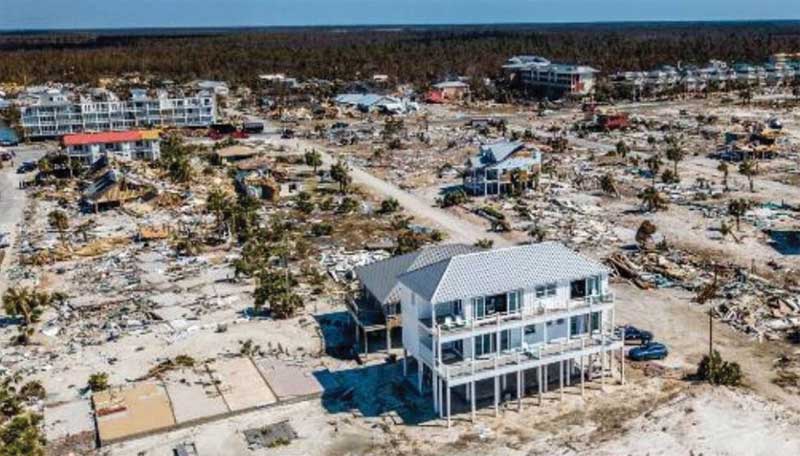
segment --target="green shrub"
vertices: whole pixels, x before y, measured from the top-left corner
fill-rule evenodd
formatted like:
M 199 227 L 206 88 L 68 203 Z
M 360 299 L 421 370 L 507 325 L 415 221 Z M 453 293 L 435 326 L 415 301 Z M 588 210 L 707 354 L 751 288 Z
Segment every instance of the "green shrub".
M 696 377 L 700 380 L 707 381 L 712 384 L 716 385 L 737 386 L 741 384 L 743 377 L 740 365 L 735 362 L 724 361 L 718 351 L 714 350 L 711 356 L 705 355 L 698 366 Z

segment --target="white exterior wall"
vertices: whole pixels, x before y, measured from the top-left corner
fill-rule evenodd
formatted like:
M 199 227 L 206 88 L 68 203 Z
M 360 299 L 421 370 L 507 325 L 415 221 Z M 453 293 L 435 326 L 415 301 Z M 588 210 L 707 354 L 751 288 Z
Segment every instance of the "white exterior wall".
M 167 97 L 134 99 L 127 101 L 106 101 L 75 103 L 63 102 L 29 106 L 22 109 L 21 116 L 21 123 L 27 137 L 46 137 L 92 131 L 115 131 L 154 126 L 198 127 L 209 126 L 216 121 L 216 101 L 213 95 L 200 95 L 190 97 L 168 98 Z
M 102 155 L 108 154 L 125 159 L 136 159 L 149 161 L 158 160 L 160 157 L 160 140 L 142 140 L 138 146 L 136 142 L 130 142 L 112 143 L 113 147 L 109 150 L 104 143 L 89 144 L 78 146 L 68 146 L 65 151 L 70 157 L 82 160 L 87 164 L 95 163 Z
M 420 327 L 420 320 L 431 318 L 431 304 L 401 284 L 401 303 L 403 323 L 403 343 L 409 354 L 428 363 L 430 355 L 420 340 L 428 335 Z M 560 317 L 556 315 L 549 321 L 508 328 L 501 327 L 500 331 L 510 331 L 509 348 L 521 347 L 523 341 L 530 346 L 565 339 L 571 336 L 570 317 Z M 556 292 L 555 296 L 536 298 L 536 284 L 523 290 L 521 302 L 525 309 L 537 308 L 543 304 L 550 311 L 563 309 L 570 300 L 571 280 L 556 281 Z M 475 358 L 472 348 L 478 330 L 462 334 L 460 339 L 462 346 L 462 354 L 465 359 Z M 587 309 L 578 316 L 577 329 L 578 334 L 585 334 L 591 324 L 591 311 Z M 462 300 L 462 309 L 465 321 L 471 321 L 473 313 L 471 298 Z M 440 303 L 436 305 L 438 317 L 449 314 L 451 303 Z M 608 276 L 603 274 L 600 278 L 599 294 L 608 293 Z M 525 327 L 533 325 L 536 329 L 534 333 L 525 335 Z M 493 342 L 497 340 L 497 332 L 489 327 Z M 486 334 L 487 330 L 483 327 L 479 334 Z M 608 316 L 601 314 L 601 320 Z M 451 339 L 447 344 L 451 344 L 455 340 Z

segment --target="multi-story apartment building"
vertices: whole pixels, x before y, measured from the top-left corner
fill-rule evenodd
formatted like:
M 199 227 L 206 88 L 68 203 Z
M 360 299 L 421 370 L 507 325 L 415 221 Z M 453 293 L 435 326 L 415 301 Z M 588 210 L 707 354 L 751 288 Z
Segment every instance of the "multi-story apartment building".
M 33 102 L 21 109 L 21 123 L 26 136 L 30 138 L 55 137 L 73 133 L 112 131 L 121 131 L 139 128 L 164 127 L 207 127 L 216 121 L 216 101 L 213 93 L 203 91 L 191 96 L 173 95 L 164 90 L 160 90 L 153 96 L 143 89 L 133 89 L 129 99 L 121 100 L 112 93 L 101 90 L 94 90 L 90 95 L 77 97 L 67 93 L 55 93 L 51 91 L 33 96 Z
M 505 72 L 524 87 L 528 88 L 540 95 L 559 97 L 567 95 L 578 96 L 587 95 L 593 92 L 595 85 L 595 75 L 599 71 L 589 66 L 554 63 L 542 57 L 537 56 L 524 55 L 511 57 L 503 66 Z
M 515 397 L 519 408 L 526 391 L 535 390 L 541 396 L 556 379 L 560 388 L 578 381 L 583 393 L 584 379 L 599 376 L 604 385 L 606 376 L 615 372 L 612 351 L 623 349 L 623 337 L 614 334 L 614 297 L 609 289 L 607 268 L 572 251 L 558 243 L 548 242 L 456 255 L 399 276 L 405 357 L 403 366 L 407 376 L 408 358 L 417 361 L 416 383 L 421 392 L 432 386 L 434 409 L 449 420 L 454 393 L 471 411 L 474 419 L 477 400 L 492 397 L 496 412 L 502 397 Z M 620 382 L 625 378 L 620 364 Z
M 103 156 L 110 155 L 126 159 L 154 161 L 160 159 L 160 140 L 158 131 L 152 130 L 145 131 L 133 131 L 73 134 L 63 136 L 62 141 L 65 153 L 71 158 L 77 159 L 88 165 L 94 163 Z

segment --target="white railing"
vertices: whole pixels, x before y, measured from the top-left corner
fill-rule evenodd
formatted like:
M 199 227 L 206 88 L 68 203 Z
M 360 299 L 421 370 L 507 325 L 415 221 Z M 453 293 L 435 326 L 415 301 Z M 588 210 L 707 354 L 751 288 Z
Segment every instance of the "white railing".
M 439 328 L 444 334 L 450 334 L 468 330 L 473 330 L 492 325 L 498 326 L 509 321 L 525 320 L 537 317 L 551 315 L 556 318 L 561 314 L 565 314 L 582 309 L 590 309 L 595 306 L 614 302 L 613 292 L 600 295 L 590 296 L 577 300 L 572 299 L 555 303 L 537 299 L 533 304 L 525 306 L 516 311 L 498 312 L 488 316 L 461 320 L 453 318 L 447 323 L 440 324 L 436 321 L 432 322 L 432 328 L 420 322 L 420 327 L 426 333 L 432 335 L 436 334 Z
M 621 337 L 603 333 L 598 335 L 568 340 L 559 343 L 539 344 L 534 346 L 522 347 L 491 355 L 485 358 L 469 359 L 453 364 L 437 363 L 441 374 L 448 378 L 455 378 L 474 375 L 486 371 L 493 371 L 511 365 L 521 365 L 529 362 L 531 363 L 572 352 L 580 352 L 590 348 L 601 346 L 609 346 L 621 341 Z

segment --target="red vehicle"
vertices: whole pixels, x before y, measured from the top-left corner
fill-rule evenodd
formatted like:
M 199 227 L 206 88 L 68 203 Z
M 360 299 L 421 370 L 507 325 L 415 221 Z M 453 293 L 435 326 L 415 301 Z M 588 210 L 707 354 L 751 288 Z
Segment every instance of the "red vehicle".
M 249 138 L 249 134 L 247 132 L 241 131 L 236 131 L 232 133 L 231 136 L 236 139 L 245 139 Z

